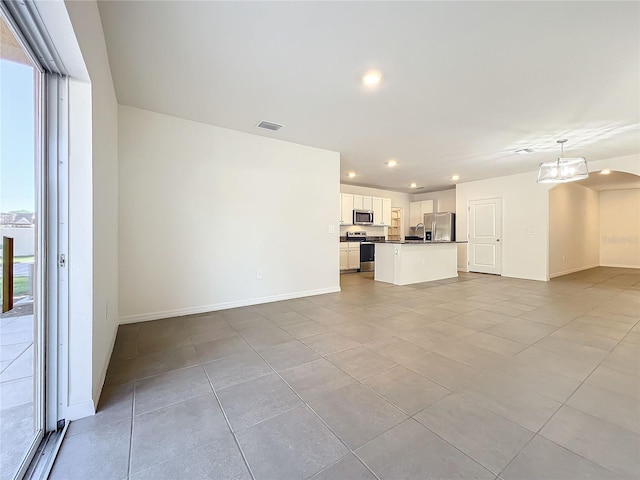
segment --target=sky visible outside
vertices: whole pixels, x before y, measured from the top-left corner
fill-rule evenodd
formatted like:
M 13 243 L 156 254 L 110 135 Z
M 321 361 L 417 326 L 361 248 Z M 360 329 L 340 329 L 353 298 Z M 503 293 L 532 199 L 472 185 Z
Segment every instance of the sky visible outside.
M 0 60 L 0 212 L 8 212 L 18 210 L 34 211 L 35 197 L 34 193 L 35 173 L 34 151 L 35 145 L 34 82 L 34 67 L 5 60 Z

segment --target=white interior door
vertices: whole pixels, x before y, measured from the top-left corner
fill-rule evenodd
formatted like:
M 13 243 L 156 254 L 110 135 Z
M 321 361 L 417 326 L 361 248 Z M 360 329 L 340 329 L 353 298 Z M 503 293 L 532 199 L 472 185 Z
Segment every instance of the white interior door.
M 501 249 L 502 221 L 502 201 L 499 197 L 490 199 L 476 200 L 469 201 L 468 231 L 469 235 L 468 251 L 469 265 L 469 271 L 474 272 L 494 274 L 501 274 L 501 263 L 502 253 Z

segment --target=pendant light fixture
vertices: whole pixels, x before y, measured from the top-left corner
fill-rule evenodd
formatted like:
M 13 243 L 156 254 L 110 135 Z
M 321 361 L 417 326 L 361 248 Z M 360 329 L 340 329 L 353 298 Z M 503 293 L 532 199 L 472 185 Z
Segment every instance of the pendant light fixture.
M 561 155 L 557 160 L 540 164 L 537 180 L 537 183 L 564 183 L 586 179 L 589 174 L 585 157 L 573 158 L 563 158 L 564 149 L 563 149 L 566 139 L 556 140 L 561 146 Z

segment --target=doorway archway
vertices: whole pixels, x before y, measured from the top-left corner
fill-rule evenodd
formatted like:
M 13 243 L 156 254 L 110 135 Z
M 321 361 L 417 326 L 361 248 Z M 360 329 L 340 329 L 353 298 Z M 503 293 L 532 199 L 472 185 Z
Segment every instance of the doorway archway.
M 604 171 L 592 172 L 588 179 L 556 186 L 549 190 L 549 254 L 548 259 L 549 277 L 552 278 L 599 266 L 605 266 L 629 268 L 640 268 L 640 176 L 630 173 L 612 170 L 608 173 Z

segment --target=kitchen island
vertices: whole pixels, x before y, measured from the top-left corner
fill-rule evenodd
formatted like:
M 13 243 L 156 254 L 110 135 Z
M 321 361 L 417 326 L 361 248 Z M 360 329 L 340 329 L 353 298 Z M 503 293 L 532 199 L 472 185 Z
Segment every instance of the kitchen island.
M 457 277 L 457 243 L 388 242 L 375 244 L 375 265 L 374 280 L 399 285 L 406 285 L 449 278 Z

